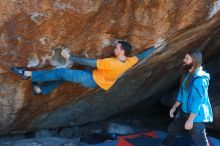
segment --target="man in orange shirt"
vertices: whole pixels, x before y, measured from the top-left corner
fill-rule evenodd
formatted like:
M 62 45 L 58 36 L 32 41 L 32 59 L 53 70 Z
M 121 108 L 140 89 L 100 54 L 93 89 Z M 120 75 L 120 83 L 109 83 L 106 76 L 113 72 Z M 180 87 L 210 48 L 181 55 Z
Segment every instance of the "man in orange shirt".
M 109 90 L 120 76 L 138 62 L 147 57 L 155 50 L 154 46 L 149 48 L 141 54 L 136 55 L 132 57 L 127 57 L 130 53 L 132 49 L 131 45 L 125 41 L 117 41 L 116 46 L 114 50 L 115 57 L 100 59 L 93 59 L 81 58 L 76 56 L 70 55 L 70 52 L 64 49 L 61 54 L 63 57 L 81 65 L 90 66 L 88 67 L 96 68 L 92 71 L 86 70 L 77 70 L 62 68 L 43 71 L 27 71 L 23 68 L 19 67 L 11 67 L 11 71 L 15 73 L 24 79 L 31 79 L 33 83 L 33 95 L 42 94 L 48 94 L 65 81 L 71 82 L 73 83 L 77 83 L 89 88 L 94 88 L 98 86 L 105 90 Z

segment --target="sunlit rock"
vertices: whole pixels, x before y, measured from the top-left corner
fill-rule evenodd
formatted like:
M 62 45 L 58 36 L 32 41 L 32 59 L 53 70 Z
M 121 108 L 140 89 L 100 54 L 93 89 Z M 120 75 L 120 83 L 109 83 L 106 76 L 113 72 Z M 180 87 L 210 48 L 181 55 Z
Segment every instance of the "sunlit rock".
M 143 100 L 149 98 L 154 98 L 154 95 L 163 94 L 172 89 L 177 87 L 180 75 L 177 71 L 180 69 L 182 58 L 187 50 L 194 49 L 199 49 L 203 51 L 204 55 L 204 61 L 207 62 L 219 56 L 220 21 L 219 6 L 219 1 L 207 0 L 190 0 L 178 1 L 174 0 L 166 1 L 157 0 L 149 1 L 135 1 L 125 0 L 121 1 L 109 0 L 99 0 L 95 1 L 83 0 L 74 0 L 70 1 L 62 0 L 46 0 L 42 1 L 34 0 L 12 0 L 2 1 L 0 3 L 0 55 L 1 59 L 0 70 L 0 112 L 2 116 L 0 120 L 0 134 L 23 132 L 65 126 L 79 125 L 102 120 L 116 114 L 127 110 Z M 134 48 L 131 54 L 136 54 L 141 52 L 154 44 L 161 39 L 167 43 L 154 52 L 150 58 L 139 63 L 132 69 L 125 73 L 109 91 L 105 91 L 98 88 L 93 90 L 89 90 L 76 84 L 65 83 L 52 93 L 45 96 L 32 96 L 32 81 L 25 81 L 20 79 L 9 71 L 10 67 L 15 66 L 21 66 L 26 67 L 30 65 L 32 70 L 47 69 L 52 69 L 58 66 L 66 65 L 66 60 L 59 57 L 60 53 L 52 55 L 53 49 L 59 46 L 70 49 L 72 53 L 81 57 L 99 58 L 111 56 L 113 51 L 112 43 L 116 40 L 126 40 L 130 42 Z M 34 50 L 37 56 L 31 58 L 30 55 Z M 71 66 L 75 69 L 79 69 L 79 66 Z

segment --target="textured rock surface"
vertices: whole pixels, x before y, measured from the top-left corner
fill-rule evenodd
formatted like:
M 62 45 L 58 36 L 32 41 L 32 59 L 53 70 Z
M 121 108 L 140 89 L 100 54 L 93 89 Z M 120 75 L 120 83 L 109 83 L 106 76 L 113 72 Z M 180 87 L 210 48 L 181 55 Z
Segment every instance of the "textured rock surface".
M 47 137 L 49 138 L 41 137 L 43 138 L 28 139 L 20 140 L 16 140 L 12 141 L 2 142 L 1 146 L 13 146 L 11 145 L 16 146 L 37 146 L 35 145 L 40 146 L 86 146 L 86 144 L 80 142 L 79 139 L 73 140 L 71 138 L 71 140 L 63 138 L 53 137 Z
M 36 0 L 8 0 L 4 1 L 0 1 L 0 55 L 1 59 L 0 70 L 0 111 L 2 116 L 0 120 L 0 134 L 26 131 L 70 125 L 77 125 L 104 119 L 117 113 L 123 112 L 142 100 L 151 97 L 160 91 L 160 94 L 168 90 L 174 86 L 179 76 L 176 70 L 178 70 L 184 53 L 189 49 L 199 49 L 204 51 L 206 55 L 204 60 L 209 60 L 214 58 L 219 55 L 220 15 L 218 9 L 218 1 L 208 0 L 188 0 L 180 1 L 176 0 L 164 1 L 157 0 L 153 1 L 143 0 L 139 1 L 123 0 L 125 1 L 107 0 L 98 0 L 94 1 L 84 0 L 79 1 L 77 0 L 70 1 L 64 0 L 46 0 L 42 1 Z M 89 90 L 75 84 L 65 84 L 59 89 L 47 96 L 32 96 L 31 91 L 31 85 L 30 81 L 22 81 L 9 72 L 8 68 L 12 66 L 33 66 L 37 69 L 53 68 L 53 65 L 63 65 L 62 58 L 52 56 L 54 47 L 66 47 L 79 56 L 95 58 L 99 58 L 110 56 L 112 52 L 110 45 L 114 39 L 125 39 L 132 43 L 134 50 L 134 54 L 140 52 L 145 48 L 150 46 L 160 38 L 164 38 L 167 42 L 166 47 L 157 54 L 154 54 L 148 61 L 144 61 L 128 72 L 120 79 L 113 88 L 106 92 L 100 89 L 93 90 Z

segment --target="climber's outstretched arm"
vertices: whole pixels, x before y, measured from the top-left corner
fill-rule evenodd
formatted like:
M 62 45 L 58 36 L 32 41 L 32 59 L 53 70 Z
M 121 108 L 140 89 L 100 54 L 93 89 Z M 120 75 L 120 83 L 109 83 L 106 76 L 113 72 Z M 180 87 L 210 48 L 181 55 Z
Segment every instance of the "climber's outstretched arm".
M 62 50 L 61 54 L 64 58 L 69 59 L 69 60 L 74 62 L 75 63 L 82 65 L 91 67 L 96 68 L 97 68 L 97 62 L 96 64 L 97 60 L 95 59 L 91 59 L 78 57 L 70 54 L 70 51 L 67 49 L 63 49 L 65 50 Z
M 145 58 L 149 57 L 155 49 L 155 47 L 153 46 L 148 48 L 145 50 L 145 51 L 139 54 L 135 55 L 138 59 L 138 61 L 140 61 L 144 59 Z
M 135 56 L 139 59 L 137 60 L 140 61 L 144 59 L 144 58 L 148 58 L 154 51 L 154 50 L 158 50 L 156 52 L 163 50 L 163 49 L 166 45 L 166 40 L 162 38 L 159 38 L 154 44 L 154 45 L 146 49 L 145 50 L 145 51 L 140 54 L 139 54 Z
M 69 60 L 73 61 L 75 63 L 86 66 L 93 67 L 93 68 L 97 68 L 97 62 L 96 64 L 97 60 L 95 59 L 82 58 L 71 55 L 69 58 Z

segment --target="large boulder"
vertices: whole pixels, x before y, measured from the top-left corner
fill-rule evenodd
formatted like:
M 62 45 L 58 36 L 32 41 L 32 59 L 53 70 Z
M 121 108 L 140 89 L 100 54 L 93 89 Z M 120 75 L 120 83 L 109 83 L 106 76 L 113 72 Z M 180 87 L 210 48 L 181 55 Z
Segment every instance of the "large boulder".
M 166 1 L 133 1 L 127 0 L 123 1 L 99 0 L 94 1 L 84 0 L 79 1 L 77 0 L 70 1 L 62 0 L 46 0 L 42 1 L 34 0 L 0 1 L 0 30 L 1 34 L 0 39 L 0 55 L 1 59 L 0 70 L 0 111 L 1 115 L 0 122 L 0 134 L 21 132 L 72 125 L 78 125 L 101 120 L 126 110 L 132 107 L 137 103 L 145 99 L 152 97 L 156 94 L 162 94 L 174 87 L 179 77 L 178 70 L 185 52 L 190 49 L 199 49 L 206 53 L 205 60 L 209 60 L 219 55 L 220 15 L 218 8 L 219 3 L 212 0 L 188 1 L 189 0 L 179 1 L 174 0 Z M 97 58 L 107 57 L 112 55 L 111 43 L 116 39 L 126 39 L 133 45 L 134 49 L 133 54 L 141 52 L 144 48 L 149 47 L 160 38 L 165 39 L 167 44 L 162 50 L 158 50 L 147 60 L 142 61 L 132 69 L 125 73 L 109 91 L 105 91 L 98 88 L 94 90 L 89 90 L 76 84 L 64 84 L 59 89 L 48 95 L 42 96 L 32 96 L 32 86 L 30 81 L 21 80 L 9 71 L 9 67 L 16 66 L 32 67 L 33 70 L 42 69 L 50 69 L 60 65 L 65 65 L 65 61 L 59 54 L 59 48 L 66 47 L 70 49 L 74 54 L 84 57 Z M 76 65 L 72 68 L 78 68 Z

